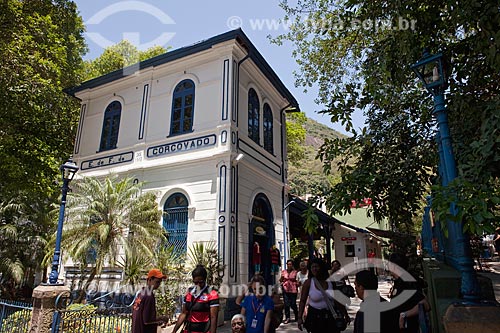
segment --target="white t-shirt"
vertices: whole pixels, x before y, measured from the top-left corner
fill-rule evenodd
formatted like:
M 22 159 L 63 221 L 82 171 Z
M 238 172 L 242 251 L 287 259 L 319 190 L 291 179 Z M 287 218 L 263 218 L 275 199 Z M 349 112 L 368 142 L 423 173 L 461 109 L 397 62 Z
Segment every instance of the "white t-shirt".
M 346 274 L 343 268 L 340 268 L 340 269 L 333 273 L 331 275 L 328 280 L 337 282 L 339 281 L 343 281 L 343 279 L 346 275 Z
M 305 271 L 307 272 L 303 274 L 300 270 L 297 275 L 297 280 L 300 281 L 301 285 L 303 285 L 303 284 L 308 278 L 308 271 Z

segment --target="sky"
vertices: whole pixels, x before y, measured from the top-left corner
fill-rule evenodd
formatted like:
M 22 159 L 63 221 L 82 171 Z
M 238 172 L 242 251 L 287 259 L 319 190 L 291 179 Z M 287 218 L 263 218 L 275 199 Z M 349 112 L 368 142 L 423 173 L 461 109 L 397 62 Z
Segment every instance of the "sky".
M 286 24 L 280 23 L 285 13 L 279 6 L 279 0 L 255 0 L 251 1 L 231 0 L 215 0 L 211 1 L 195 0 L 142 0 L 138 1 L 118 0 L 75 0 L 86 27 L 85 37 L 89 49 L 85 59 L 94 59 L 102 53 L 104 48 L 117 43 L 123 39 L 129 40 L 141 50 L 157 45 L 174 49 L 190 45 L 236 28 L 242 29 L 297 100 L 301 109 L 309 117 L 342 133 L 346 133 L 341 125 L 331 123 L 329 117 L 314 112 L 322 108 L 314 103 L 317 93 L 316 87 L 308 88 L 307 94 L 302 87 L 295 88 L 294 72 L 299 69 L 292 55 L 293 45 L 289 42 L 279 46 L 271 43 L 268 36 L 275 36 L 286 32 Z M 353 118 L 355 127 L 362 127 L 362 118 Z

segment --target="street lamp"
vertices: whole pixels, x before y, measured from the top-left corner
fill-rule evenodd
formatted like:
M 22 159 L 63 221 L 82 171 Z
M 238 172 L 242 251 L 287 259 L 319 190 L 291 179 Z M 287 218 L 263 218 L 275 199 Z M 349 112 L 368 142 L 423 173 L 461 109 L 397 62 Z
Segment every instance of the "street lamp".
M 438 143 L 440 150 L 440 165 L 442 172 L 442 185 L 445 187 L 456 178 L 457 174 L 446 110 L 445 105 L 444 92 L 447 87 L 447 80 L 441 52 L 440 54 L 430 55 L 426 49 L 422 59 L 410 67 L 422 82 L 434 99 L 434 105 L 433 116 L 436 118 L 438 126 Z M 447 253 L 445 253 L 445 260 L 461 273 L 461 295 L 468 300 L 477 300 L 479 297 L 479 288 L 471 255 L 471 249 L 468 235 L 463 233 L 463 222 L 447 221 L 448 231 Z M 451 213 L 456 216 L 457 212 L 457 208 L 454 202 L 450 206 Z
M 60 170 L 62 174 L 63 183 L 62 188 L 62 194 L 59 213 L 58 224 L 56 238 L 55 249 L 52 264 L 51 272 L 49 276 L 49 284 L 53 285 L 57 284 L 59 274 L 58 270 L 60 258 L 60 251 L 62 234 L 64 217 L 65 208 L 66 202 L 66 198 L 69 187 L 68 188 L 69 183 L 73 178 L 79 168 L 70 158 L 68 161 L 61 165 Z

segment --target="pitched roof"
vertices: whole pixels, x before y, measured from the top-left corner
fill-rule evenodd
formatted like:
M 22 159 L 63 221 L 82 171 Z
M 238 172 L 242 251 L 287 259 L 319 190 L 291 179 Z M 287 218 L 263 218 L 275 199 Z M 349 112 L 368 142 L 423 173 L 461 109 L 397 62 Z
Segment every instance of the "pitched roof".
M 251 42 L 241 29 L 235 29 L 199 42 L 188 46 L 173 50 L 130 66 L 128 68 L 133 67 L 140 70 L 161 65 L 209 49 L 215 45 L 234 39 L 248 52 L 248 56 L 262 72 L 271 83 L 286 100 L 299 111 L 299 106 L 296 100 L 261 54 Z M 78 86 L 66 89 L 65 92 L 73 96 L 77 93 L 86 89 L 93 88 L 106 84 L 125 77 L 126 70 L 120 69 L 107 74 L 82 83 Z

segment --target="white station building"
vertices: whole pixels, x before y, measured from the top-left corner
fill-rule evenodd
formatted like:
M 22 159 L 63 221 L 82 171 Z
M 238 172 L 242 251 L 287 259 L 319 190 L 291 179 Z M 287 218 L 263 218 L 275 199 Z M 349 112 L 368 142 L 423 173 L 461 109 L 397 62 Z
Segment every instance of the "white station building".
M 261 271 L 270 279 L 271 260 L 269 250 L 274 245 L 281 250 L 282 261 L 286 250 L 284 236 L 283 209 L 288 202 L 286 185 L 287 179 L 285 112 L 299 111 L 298 103 L 244 33 L 239 28 L 186 47 L 169 52 L 86 82 L 67 91 L 81 101 L 81 113 L 74 150 L 74 158 L 80 168 L 79 175 L 104 177 L 111 173 L 130 176 L 145 184 L 144 190 L 158 193 L 158 206 L 166 213 L 160 222 L 169 234 L 169 242 L 180 251 L 185 251 L 192 243 L 214 240 L 218 245 L 219 254 L 226 268 L 224 279 L 228 284 L 245 283 L 254 273 L 252 262 L 252 245 L 259 242 L 262 254 Z

